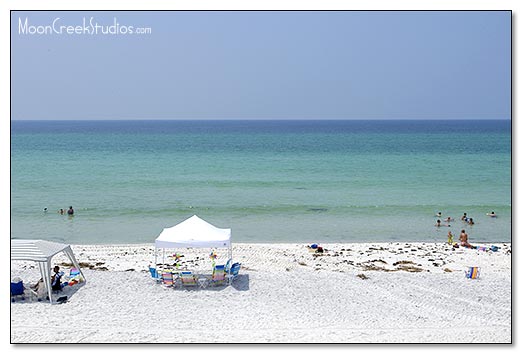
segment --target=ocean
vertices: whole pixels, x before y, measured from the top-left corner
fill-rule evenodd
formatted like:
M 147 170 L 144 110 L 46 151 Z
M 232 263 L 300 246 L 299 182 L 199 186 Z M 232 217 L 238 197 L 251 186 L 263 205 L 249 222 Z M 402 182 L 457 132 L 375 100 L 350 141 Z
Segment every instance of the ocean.
M 457 240 L 460 230 L 466 229 L 471 242 L 511 242 L 511 120 L 471 120 L 293 121 L 187 121 L 115 121 L 11 121 L 11 238 L 37 238 L 74 244 L 153 243 L 163 228 L 172 226 L 195 214 L 219 228 L 232 228 L 232 242 L 253 242 L 264 243 L 393 242 L 397 241 L 444 242 L 450 229 Z M 455 219 L 449 226 L 435 227 L 438 212 Z M 75 216 L 59 215 L 58 209 L 75 208 Z M 469 226 L 459 219 L 464 212 L 476 222 Z M 498 218 L 485 216 L 494 210 Z

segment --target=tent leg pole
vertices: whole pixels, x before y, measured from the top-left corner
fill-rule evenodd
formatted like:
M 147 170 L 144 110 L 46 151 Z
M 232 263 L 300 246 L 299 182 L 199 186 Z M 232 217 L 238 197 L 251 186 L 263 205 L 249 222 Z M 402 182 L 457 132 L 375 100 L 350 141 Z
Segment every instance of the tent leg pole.
M 52 287 L 50 273 L 50 269 L 51 265 L 50 261 L 47 261 L 46 266 L 46 276 L 48 280 L 47 283 L 48 287 L 47 287 L 49 299 L 49 300 L 52 305 Z

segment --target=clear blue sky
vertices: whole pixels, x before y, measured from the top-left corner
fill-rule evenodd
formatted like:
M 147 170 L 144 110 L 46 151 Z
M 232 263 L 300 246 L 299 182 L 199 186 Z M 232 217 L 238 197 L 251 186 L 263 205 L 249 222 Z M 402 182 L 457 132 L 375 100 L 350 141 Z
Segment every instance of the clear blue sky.
M 11 103 L 12 119 L 511 119 L 511 12 L 299 12 L 11 12 Z M 19 34 L 19 18 L 35 26 L 51 25 L 57 16 L 61 25 L 81 25 L 84 17 L 89 21 L 91 15 L 100 26 L 112 25 L 115 16 L 120 25 L 151 28 L 152 33 L 144 35 L 37 35 Z

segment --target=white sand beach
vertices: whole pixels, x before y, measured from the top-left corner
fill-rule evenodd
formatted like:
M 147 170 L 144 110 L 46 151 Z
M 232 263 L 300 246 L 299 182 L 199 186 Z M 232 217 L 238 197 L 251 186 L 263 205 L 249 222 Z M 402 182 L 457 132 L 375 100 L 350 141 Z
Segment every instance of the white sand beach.
M 510 343 L 512 318 L 511 243 L 498 243 L 498 252 L 454 248 L 442 243 L 380 243 L 320 244 L 327 251 L 322 255 L 313 254 L 304 244 L 238 244 L 233 245 L 234 260 L 242 263 L 240 275 L 230 286 L 190 289 L 172 289 L 156 283 L 149 274 L 148 267 L 154 260 L 154 245 L 72 245 L 76 258 L 82 263 L 87 282 L 64 290 L 69 299 L 66 303 L 53 305 L 32 298 L 11 303 L 11 343 L 18 343 L 331 343 Z M 209 274 L 212 264 L 205 249 L 176 250 L 184 255 L 183 260 L 189 269 Z M 40 278 L 37 267 L 30 262 L 11 262 L 11 277 L 20 276 L 24 281 L 35 282 Z M 480 266 L 480 279 L 465 279 L 464 272 L 467 266 Z M 59 264 L 67 260 L 57 255 L 52 263 Z M 216 263 L 224 263 L 226 257 L 223 251 Z

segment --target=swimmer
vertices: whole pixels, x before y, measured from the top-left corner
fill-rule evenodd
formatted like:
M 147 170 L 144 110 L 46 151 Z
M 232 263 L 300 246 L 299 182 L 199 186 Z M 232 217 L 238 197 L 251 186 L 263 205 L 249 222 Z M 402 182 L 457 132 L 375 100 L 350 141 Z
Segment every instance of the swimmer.
M 74 211 L 72 206 L 71 205 L 67 211 L 67 214 L 71 216 L 74 215 Z
M 446 226 L 450 227 L 452 225 L 447 224 L 449 225 L 443 225 L 442 226 L 441 221 L 442 220 L 438 219 L 435 225 L 437 227 Z
M 44 208 L 43 211 L 45 213 L 49 212 L 48 211 L 48 208 Z
M 493 210 L 491 213 L 487 213 L 486 215 L 492 217 L 496 217 L 497 216 Z
M 473 218 L 469 218 L 468 223 L 470 225 L 474 225 L 474 223 Z
M 449 216 L 444 220 L 448 223 L 451 221 L 454 221 L 454 219 Z
M 437 217 L 441 217 L 442 215 L 441 211 L 440 213 L 439 211 L 436 215 Z
M 468 218 L 467 217 L 467 213 L 464 213 L 462 217 L 461 218 L 462 221 L 466 221 L 467 223 Z
M 64 209 L 61 209 L 57 212 L 61 214 L 59 215 L 64 215 Z

